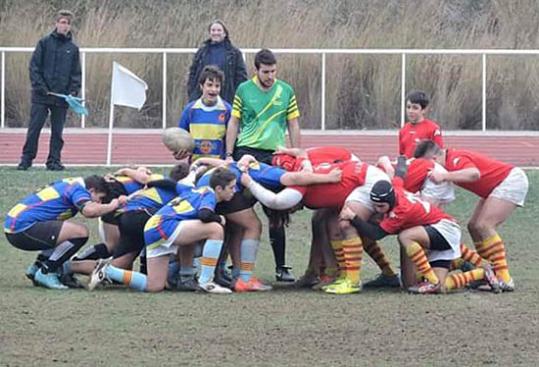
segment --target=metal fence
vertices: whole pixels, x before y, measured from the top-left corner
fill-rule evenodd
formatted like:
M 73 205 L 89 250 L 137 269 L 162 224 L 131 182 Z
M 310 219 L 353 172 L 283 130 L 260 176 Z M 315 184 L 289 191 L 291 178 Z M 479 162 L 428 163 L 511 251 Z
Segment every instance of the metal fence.
M 482 81 L 481 85 L 482 105 L 482 131 L 487 131 L 486 116 L 486 99 L 487 81 L 486 77 L 488 56 L 495 55 L 539 55 L 539 50 L 478 49 L 272 49 L 273 53 L 286 54 L 307 54 L 320 56 L 321 80 L 321 118 L 320 125 L 322 130 L 326 130 L 326 55 L 348 54 L 391 55 L 401 55 L 401 125 L 405 120 L 406 63 L 408 55 L 480 55 L 482 59 Z M 111 53 L 148 54 L 161 54 L 163 67 L 162 78 L 162 126 L 166 129 L 167 95 L 167 54 L 191 54 L 196 52 L 196 48 L 81 48 L 82 85 L 81 98 L 85 99 L 86 59 L 86 54 Z M 1 57 L 0 62 L 1 66 L 0 75 L 1 79 L 0 84 L 0 128 L 5 129 L 5 59 L 6 53 L 30 53 L 34 49 L 30 47 L 0 47 Z M 248 49 L 241 49 L 244 55 L 256 53 L 259 49 Z M 85 128 L 85 116 L 81 117 L 81 127 Z

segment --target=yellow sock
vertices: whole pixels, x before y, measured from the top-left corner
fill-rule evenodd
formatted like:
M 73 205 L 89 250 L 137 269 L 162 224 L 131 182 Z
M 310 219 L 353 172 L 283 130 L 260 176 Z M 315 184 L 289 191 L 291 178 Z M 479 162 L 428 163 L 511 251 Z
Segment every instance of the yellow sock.
M 492 262 L 494 271 L 499 279 L 507 283 L 511 280 L 511 277 L 508 270 L 508 265 L 507 263 L 505 249 L 503 241 L 499 235 L 496 234 L 486 239 L 483 242 L 485 258 Z
M 377 241 L 374 241 L 366 238 L 363 242 L 363 247 L 365 251 L 376 263 L 381 270 L 384 275 L 389 276 L 395 276 L 396 274 L 392 268 L 388 259 Z
M 462 243 L 460 246 L 461 252 L 461 258 L 465 261 L 467 261 L 473 264 L 477 267 L 481 266 L 483 262 L 483 260 L 479 253 L 471 249 Z
M 458 289 L 464 287 L 472 281 L 481 280 L 484 278 L 485 273 L 483 268 L 479 268 L 463 273 L 455 273 L 450 275 L 446 278 L 444 286 L 446 290 Z
M 417 270 L 421 273 L 426 280 L 433 284 L 438 284 L 439 280 L 430 265 L 426 255 L 422 247 L 417 242 L 413 242 L 408 246 L 405 247 L 406 253 L 409 258 L 413 261 L 416 266 Z
M 335 255 L 338 265 L 338 269 L 341 276 L 345 276 L 345 269 L 346 265 L 344 260 L 343 247 L 343 241 L 341 240 L 331 240 L 330 243 Z
M 362 258 L 362 254 L 363 250 L 361 238 L 359 236 L 355 236 L 351 238 L 342 241 L 343 247 L 343 252 L 345 263 L 345 271 L 347 279 L 351 280 L 353 284 L 359 284 L 360 280 L 360 271 Z

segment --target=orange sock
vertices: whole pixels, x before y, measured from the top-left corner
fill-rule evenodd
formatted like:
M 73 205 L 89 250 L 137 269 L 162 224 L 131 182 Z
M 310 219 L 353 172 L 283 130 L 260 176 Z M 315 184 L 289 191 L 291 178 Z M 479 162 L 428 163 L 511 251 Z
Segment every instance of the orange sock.
M 468 284 L 473 281 L 482 280 L 485 273 L 483 268 L 478 268 L 470 271 L 455 273 L 448 276 L 445 281 L 445 286 L 446 290 L 458 289 L 464 287 Z
M 433 284 L 438 284 L 439 280 L 430 265 L 424 250 L 417 242 L 414 242 L 405 248 L 407 256 L 413 261 L 416 266 L 417 270 L 421 273 L 426 280 Z
M 499 235 L 496 234 L 486 239 L 483 242 L 485 258 L 492 262 L 494 271 L 499 279 L 507 283 L 511 280 L 511 277 L 508 270 L 508 265 L 507 263 L 505 249 L 503 241 Z
M 345 276 L 345 270 L 346 266 L 344 258 L 343 247 L 343 241 L 341 240 L 334 240 L 330 241 L 332 249 L 333 249 L 338 265 L 338 270 L 341 276 Z
M 381 270 L 384 275 L 389 276 L 395 276 L 396 274 L 392 268 L 388 259 L 377 241 L 374 241 L 366 238 L 363 242 L 363 247 L 365 251 L 376 263 Z
M 461 254 L 461 258 L 465 261 L 467 261 L 471 263 L 477 267 L 481 266 L 483 262 L 483 260 L 479 253 L 471 249 L 464 244 L 460 244 Z
M 346 277 L 351 280 L 353 284 L 360 284 L 360 272 L 362 257 L 363 250 L 361 238 L 357 236 L 342 241 L 343 247 L 343 252 L 345 264 L 345 269 Z

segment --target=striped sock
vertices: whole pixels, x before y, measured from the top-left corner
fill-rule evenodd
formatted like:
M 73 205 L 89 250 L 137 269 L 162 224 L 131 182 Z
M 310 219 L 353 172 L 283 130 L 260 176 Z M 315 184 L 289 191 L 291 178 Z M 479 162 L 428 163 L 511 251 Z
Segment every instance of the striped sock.
M 388 259 L 377 241 L 369 240 L 371 239 L 366 239 L 363 243 L 363 247 L 365 251 L 375 262 L 381 270 L 384 275 L 392 277 L 396 275 L 395 271 L 392 268 Z
M 344 258 L 343 247 L 343 241 L 341 240 L 331 240 L 330 243 L 335 255 L 338 265 L 339 276 L 345 276 L 345 270 L 346 266 Z
M 199 284 L 207 283 L 213 280 L 216 267 L 223 243 L 223 240 L 213 240 L 209 239 L 205 242 L 201 260 L 201 269 L 199 277 Z
M 462 268 L 461 267 L 464 263 L 464 259 L 460 258 L 458 258 L 451 261 L 450 270 L 451 271 L 458 269 Z
M 133 271 L 130 271 L 118 268 L 111 265 L 106 266 L 106 276 L 110 279 L 128 286 L 139 291 L 145 291 L 147 284 L 147 276 L 141 273 Z
M 358 236 L 353 237 L 342 241 L 343 247 L 342 246 L 343 255 L 345 263 L 345 271 L 347 279 L 351 280 L 355 284 L 360 284 L 360 272 L 362 257 L 363 250 L 361 238 Z
M 461 258 L 465 261 L 467 261 L 471 263 L 477 267 L 481 266 L 483 262 L 483 260 L 479 253 L 471 249 L 464 244 L 460 245 L 461 254 Z
M 474 246 L 476 250 L 479 255 L 480 256 L 484 259 L 486 259 L 485 254 L 485 249 L 482 241 L 478 242 L 474 242 Z
M 485 258 L 492 262 L 494 271 L 499 279 L 507 283 L 511 280 L 511 277 L 508 270 L 508 265 L 507 263 L 505 249 L 503 241 L 499 235 L 496 234 L 486 239 L 483 242 Z
M 415 264 L 417 269 L 422 275 L 426 280 L 433 284 L 438 284 L 439 280 L 430 265 L 424 250 L 421 245 L 416 242 L 412 242 L 410 245 L 405 247 L 406 254 Z
M 465 272 L 457 273 L 452 274 L 447 277 L 446 276 L 445 285 L 446 290 L 449 290 L 463 288 L 468 284 L 473 281 L 482 280 L 484 277 L 485 272 L 483 268 L 478 268 L 473 270 Z
M 259 240 L 251 239 L 244 239 L 241 243 L 240 266 L 240 270 L 239 274 L 240 278 L 244 281 L 249 281 L 252 276 L 254 269 L 258 247 L 259 247 Z

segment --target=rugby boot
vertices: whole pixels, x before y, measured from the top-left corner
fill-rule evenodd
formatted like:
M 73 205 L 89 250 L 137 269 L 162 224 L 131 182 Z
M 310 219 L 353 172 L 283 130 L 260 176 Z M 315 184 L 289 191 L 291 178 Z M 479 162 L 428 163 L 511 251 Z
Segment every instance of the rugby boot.
M 69 288 L 62 284 L 59 279 L 58 274 L 54 272 L 44 274 L 40 268 L 35 274 L 34 280 L 41 286 L 51 289 L 64 290 Z

